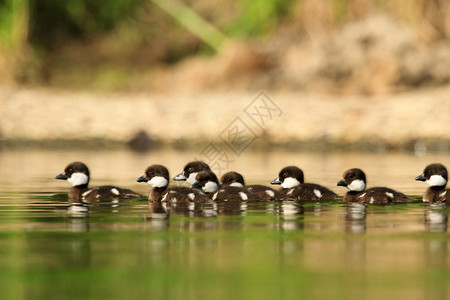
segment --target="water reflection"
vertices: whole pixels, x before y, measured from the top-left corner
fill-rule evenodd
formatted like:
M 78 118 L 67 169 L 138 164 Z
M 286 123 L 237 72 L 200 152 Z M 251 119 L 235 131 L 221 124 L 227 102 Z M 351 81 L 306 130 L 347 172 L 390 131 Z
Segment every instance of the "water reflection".
M 246 211 L 248 206 L 247 203 L 243 202 L 221 202 L 216 204 L 217 207 L 217 211 L 218 215 L 239 216 L 241 216 L 246 215 Z
M 434 203 L 427 206 L 427 207 L 424 213 L 425 217 L 425 223 L 426 229 L 430 232 L 447 232 L 448 219 L 446 210 L 447 206 L 445 203 Z
M 166 231 L 168 228 L 169 223 L 168 221 L 169 215 L 166 209 L 165 205 L 164 205 L 160 202 L 149 202 L 149 214 L 146 215 L 146 219 L 150 222 L 150 227 L 152 231 Z
M 347 210 L 345 220 L 346 227 L 346 231 L 350 233 L 362 233 L 366 232 L 366 208 L 367 208 L 366 204 L 353 202 L 351 203 L 347 203 Z
M 188 204 L 185 203 L 173 204 L 165 207 L 168 214 L 172 214 L 183 215 L 187 217 L 206 217 L 204 218 L 213 217 L 217 216 L 217 211 L 216 204 L 212 202 L 202 203 L 196 203 L 192 202 Z M 167 204 L 162 204 L 165 205 Z
M 325 232 L 330 230 L 330 226 L 334 226 L 334 225 L 325 221 L 330 219 L 332 211 L 330 211 L 330 203 L 325 202 L 303 201 L 302 204 L 304 208 L 305 218 L 305 225 L 308 229 L 312 229 L 314 231 L 321 232 Z M 331 202 L 332 203 L 336 202 Z
M 34 279 L 43 289 L 28 289 L 28 298 L 42 298 L 52 292 L 59 295 L 79 292 L 80 298 L 88 298 L 94 293 L 102 298 L 108 296 L 107 290 L 126 299 L 131 289 L 138 292 L 144 277 L 146 290 L 136 296 L 142 299 L 150 293 L 175 298 L 188 294 L 197 299 L 212 293 L 228 293 L 229 298 L 252 298 L 256 293 L 272 299 L 280 295 L 303 295 L 307 298 L 313 298 L 323 291 L 323 285 L 332 286 L 336 292 L 326 294 L 328 300 L 343 295 L 346 299 L 380 298 L 392 292 L 404 299 L 414 290 L 431 299 L 445 299 L 448 294 L 448 276 L 449 261 L 446 206 L 416 204 L 380 207 L 355 203 L 305 203 L 291 202 L 210 204 L 167 207 L 159 203 L 138 202 L 79 204 L 67 205 L 67 199 L 45 198 L 41 195 L 27 197 L 3 194 L 0 224 L 4 233 L 0 238 L 0 248 L 5 249 L 0 258 L 0 265 L 8 267 L 7 272 L 25 274 L 31 270 L 38 275 Z M 84 290 L 58 283 L 60 277 L 76 283 L 80 272 L 72 272 L 74 268 L 83 273 L 84 278 L 92 284 Z M 11 286 L 25 285 L 28 276 L 11 278 Z M 266 284 L 269 280 L 281 288 L 275 292 Z
M 448 241 L 438 233 L 446 233 L 448 225 L 447 206 L 445 203 L 434 203 L 426 206 L 424 214 L 425 227 L 431 234 L 424 242 L 426 268 L 432 276 L 427 276 L 425 283 L 426 288 L 425 295 L 425 299 L 447 299 L 449 295 L 448 286 L 448 282 L 444 280 L 436 280 L 436 278 L 444 278 L 448 275 L 449 261 Z
M 301 206 L 298 202 L 290 201 L 284 201 L 279 207 L 280 222 L 279 227 L 284 230 L 288 231 L 295 230 L 304 229 L 303 215 L 305 210 L 303 206 Z
M 70 218 L 86 218 L 88 214 L 89 209 L 87 203 L 69 203 L 69 205 L 67 209 L 69 219 Z
M 284 201 L 275 206 L 277 218 L 277 222 L 274 227 L 282 234 L 295 234 L 304 231 L 305 227 L 304 214 L 305 210 L 301 203 L 294 201 Z M 279 264 L 281 268 L 291 266 L 304 268 L 305 253 L 304 246 L 304 240 L 295 238 L 291 239 L 285 238 L 280 240 L 278 247 L 279 247 Z
M 69 203 L 69 207 L 67 209 L 67 214 L 68 220 L 67 224 L 69 232 L 88 232 L 89 230 L 88 214 L 89 210 L 88 208 L 88 204 L 82 203 Z

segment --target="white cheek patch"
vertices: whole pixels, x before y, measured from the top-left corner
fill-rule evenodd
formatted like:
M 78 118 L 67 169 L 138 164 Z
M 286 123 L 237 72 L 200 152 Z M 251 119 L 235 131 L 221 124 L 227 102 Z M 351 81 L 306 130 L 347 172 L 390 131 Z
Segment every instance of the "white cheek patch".
M 208 181 L 203 188 L 202 188 L 204 192 L 209 193 L 216 192 L 218 188 L 218 187 L 217 183 L 210 181 Z
M 299 186 L 300 184 L 300 182 L 296 179 L 292 177 L 287 177 L 289 178 L 285 178 L 282 184 L 281 184 L 283 188 L 287 189 Z
M 191 173 L 187 179 L 185 180 L 191 185 L 193 185 L 196 181 L 196 177 L 198 173 L 199 172 L 194 172 L 196 173 Z
M 357 180 L 353 180 L 351 184 L 346 186 L 348 190 L 353 191 L 358 191 L 360 192 L 365 190 L 366 186 L 366 185 L 363 180 L 359 180 L 359 179 Z
M 151 180 L 147 182 L 150 186 L 155 187 L 166 187 L 168 184 L 168 180 L 165 178 L 160 176 L 156 176 L 151 179 Z
M 121 195 L 120 194 L 120 193 L 116 188 L 112 188 L 111 191 L 111 193 L 117 196 Z
M 275 195 L 274 191 L 270 190 L 266 190 L 265 192 L 268 196 L 273 198 Z
M 237 182 L 232 182 L 234 183 L 230 184 L 230 186 L 242 188 L 244 187 L 241 183 Z
M 68 182 L 73 186 L 77 186 L 87 184 L 89 179 L 87 175 L 83 173 L 77 172 L 75 173 L 73 173 L 70 178 L 67 179 Z
M 445 186 L 447 182 L 441 175 L 432 175 L 429 180 L 426 181 L 427 184 L 431 186 Z
M 320 190 L 316 189 L 313 190 L 315 191 L 313 191 L 317 198 L 321 198 L 322 196 L 322 194 Z
M 239 192 L 239 194 L 241 198 L 243 201 L 247 201 L 248 200 L 248 196 L 243 192 Z

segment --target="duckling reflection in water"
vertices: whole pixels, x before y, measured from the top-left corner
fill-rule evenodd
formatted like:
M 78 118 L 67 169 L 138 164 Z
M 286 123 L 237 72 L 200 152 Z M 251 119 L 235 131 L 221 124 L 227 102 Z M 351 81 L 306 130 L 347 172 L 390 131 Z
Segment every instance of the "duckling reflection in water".
M 424 212 L 424 218 L 426 227 L 429 232 L 446 232 L 448 225 L 448 218 L 446 210 L 448 206 L 444 203 L 432 203 Z
M 366 230 L 366 204 L 354 202 L 351 202 L 347 204 L 346 222 L 346 229 L 348 232 L 355 233 L 364 233 Z
M 284 230 L 289 231 L 296 230 L 304 228 L 304 222 L 302 222 L 304 211 L 304 207 L 300 205 L 297 201 L 283 201 L 279 207 L 279 214 L 281 217 L 281 222 L 280 227 Z

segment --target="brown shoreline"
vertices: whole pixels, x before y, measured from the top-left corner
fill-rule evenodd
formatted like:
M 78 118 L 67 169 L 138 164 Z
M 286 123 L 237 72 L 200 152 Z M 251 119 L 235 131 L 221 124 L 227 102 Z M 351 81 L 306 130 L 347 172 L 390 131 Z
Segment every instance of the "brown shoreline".
M 249 129 L 255 139 L 251 144 L 252 149 L 268 149 L 273 148 L 318 150 L 323 149 L 412 150 L 416 141 L 421 141 L 431 150 L 450 150 L 450 132 L 448 128 L 448 117 L 450 113 L 450 86 L 436 88 L 398 94 L 372 97 L 356 96 L 339 96 L 299 93 L 266 92 L 267 98 L 280 110 L 261 126 L 246 112 L 247 108 L 258 101 L 260 94 L 240 92 L 231 94 L 217 93 L 153 95 L 141 94 L 104 94 L 74 93 L 55 90 L 37 89 L 0 89 L 0 143 L 5 147 L 31 146 L 36 147 L 61 147 L 80 144 L 90 147 L 123 147 L 140 132 L 145 132 L 149 139 L 149 148 L 167 146 L 178 148 L 197 148 L 208 142 L 223 143 L 223 138 L 234 125 L 237 119 Z
M 335 151 L 333 152 L 348 151 L 381 152 L 409 152 L 413 153 L 428 152 L 450 152 L 450 140 L 413 140 L 400 144 L 391 145 L 381 141 L 359 141 L 355 143 L 330 143 L 316 140 L 306 141 L 293 141 L 289 143 L 273 143 L 269 141 L 260 140 L 251 144 L 246 151 L 273 151 L 280 150 L 284 151 L 321 152 Z M 161 141 L 152 141 L 151 146 L 130 146 L 128 142 L 123 142 L 101 139 L 92 139 L 90 140 L 43 140 L 39 141 L 27 140 L 0 140 L 0 150 L 48 149 L 51 150 L 73 149 L 85 150 L 89 149 L 98 150 L 106 150 L 129 149 L 135 151 L 141 151 L 145 152 L 166 149 L 184 151 L 202 151 L 208 144 L 212 142 L 220 148 L 227 151 L 231 151 L 223 141 L 210 141 L 206 140 L 190 141 L 177 141 L 170 143 L 165 143 Z M 427 149 L 420 149 L 424 144 Z

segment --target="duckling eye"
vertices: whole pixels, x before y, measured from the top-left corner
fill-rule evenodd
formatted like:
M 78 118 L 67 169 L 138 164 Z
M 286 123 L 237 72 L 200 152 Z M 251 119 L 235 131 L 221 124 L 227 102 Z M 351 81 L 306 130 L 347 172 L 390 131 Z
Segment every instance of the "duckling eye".
M 233 180 L 231 178 L 227 178 L 227 182 L 231 182 Z
M 282 177 L 287 177 L 288 176 L 287 172 L 284 172 L 282 175 Z
M 189 169 L 188 167 L 188 171 L 191 172 L 193 172 L 191 171 L 193 170 L 191 166 Z

